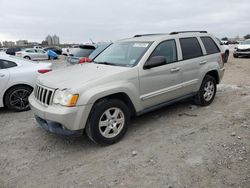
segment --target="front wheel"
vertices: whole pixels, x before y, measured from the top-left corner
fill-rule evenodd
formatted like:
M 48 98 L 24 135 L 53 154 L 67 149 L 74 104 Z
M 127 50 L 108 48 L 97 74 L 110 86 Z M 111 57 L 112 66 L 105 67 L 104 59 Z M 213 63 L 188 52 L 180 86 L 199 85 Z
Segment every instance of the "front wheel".
M 209 75 L 206 75 L 205 78 L 204 78 L 199 91 L 195 97 L 195 102 L 197 105 L 206 106 L 212 103 L 216 94 L 217 86 L 217 84 L 215 78 Z
M 29 95 L 31 94 L 33 89 L 31 87 L 25 86 L 15 86 L 7 91 L 4 98 L 4 102 L 5 104 L 9 109 L 17 112 L 26 111 L 30 109 L 28 99 Z
M 113 144 L 117 142 L 122 139 L 126 132 L 130 121 L 130 113 L 128 107 L 122 101 L 115 99 L 111 99 L 109 100 L 102 100 L 96 103 L 91 114 L 91 116 L 87 124 L 85 129 L 86 133 L 90 139 L 96 143 L 104 145 L 108 145 Z

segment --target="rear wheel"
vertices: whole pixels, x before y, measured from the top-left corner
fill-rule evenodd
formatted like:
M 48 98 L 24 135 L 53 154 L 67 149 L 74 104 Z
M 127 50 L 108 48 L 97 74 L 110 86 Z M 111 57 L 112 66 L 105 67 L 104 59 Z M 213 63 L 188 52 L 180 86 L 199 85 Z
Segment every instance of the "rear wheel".
M 4 102 L 6 106 L 7 107 L 11 110 L 19 112 L 22 111 L 26 111 L 30 109 L 28 99 L 29 95 L 31 94 L 33 89 L 31 87 L 25 86 L 15 86 L 7 91 L 4 98 Z
M 96 143 L 104 145 L 108 145 L 113 144 L 117 142 L 122 139 L 126 132 L 130 121 L 130 113 L 128 108 L 122 101 L 114 99 L 110 99 L 112 100 L 102 100 L 95 104 L 94 108 L 91 114 L 91 116 L 87 124 L 85 129 L 86 133 L 90 139 Z
M 212 103 L 216 94 L 217 87 L 215 78 L 209 75 L 206 75 L 205 78 L 204 78 L 199 91 L 195 97 L 195 102 L 197 105 L 206 106 Z
M 28 56 L 26 56 L 23 58 L 30 60 L 32 59 Z

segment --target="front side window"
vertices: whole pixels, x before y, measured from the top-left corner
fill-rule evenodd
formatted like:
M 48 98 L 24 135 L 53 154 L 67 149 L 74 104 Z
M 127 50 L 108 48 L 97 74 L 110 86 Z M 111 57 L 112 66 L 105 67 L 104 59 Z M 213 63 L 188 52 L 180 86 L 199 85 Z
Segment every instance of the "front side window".
M 207 54 L 208 55 L 216 53 L 219 53 L 220 51 L 218 47 L 214 41 L 211 37 L 201 37 L 201 39 L 205 47 Z
M 199 57 L 203 55 L 202 50 L 199 43 L 198 39 L 195 37 L 191 37 L 189 38 L 180 38 L 180 43 L 182 51 L 183 60 L 185 60 L 193 58 Z
M 118 42 L 113 44 L 106 49 L 98 56 L 94 59 L 94 62 L 98 63 L 115 65 L 120 66 L 126 66 L 131 67 L 136 65 L 149 47 L 151 43 L 147 42 Z
M 169 41 L 165 41 L 159 44 L 151 55 L 151 57 L 158 56 L 164 56 L 166 58 L 166 62 L 167 64 L 169 63 L 176 62 L 177 60 L 177 53 L 175 40 L 167 40 Z
M 17 64 L 13 62 L 5 60 L 0 60 L 0 69 L 6 69 L 14 67 L 18 66 L 17 65 Z

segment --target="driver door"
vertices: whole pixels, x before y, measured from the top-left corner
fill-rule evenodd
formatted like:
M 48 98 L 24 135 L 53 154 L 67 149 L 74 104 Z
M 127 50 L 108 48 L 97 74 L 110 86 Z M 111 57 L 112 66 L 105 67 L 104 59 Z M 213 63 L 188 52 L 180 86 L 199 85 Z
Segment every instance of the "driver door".
M 140 77 L 139 75 L 140 85 L 140 96 L 141 102 L 144 108 L 144 109 L 149 107 L 163 103 L 181 96 L 181 91 L 180 93 L 182 80 L 181 67 L 181 62 L 178 62 L 178 56 L 176 44 L 176 40 L 168 40 L 159 44 L 155 49 L 151 55 L 149 59 L 155 56 L 164 56 L 166 59 L 166 64 L 164 65 L 148 69 L 142 69 L 139 71 Z

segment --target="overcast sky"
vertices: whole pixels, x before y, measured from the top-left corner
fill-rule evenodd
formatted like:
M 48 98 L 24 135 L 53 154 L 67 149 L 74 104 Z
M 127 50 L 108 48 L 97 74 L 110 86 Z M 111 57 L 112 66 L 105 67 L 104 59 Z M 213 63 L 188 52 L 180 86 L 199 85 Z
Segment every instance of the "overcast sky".
M 239 35 L 241 36 L 250 33 L 250 0 L 151 0 L 56 0 L 0 0 L 0 41 L 9 40 L 27 39 L 30 41 L 36 41 L 41 42 L 49 34 L 55 34 L 59 36 L 62 43 L 80 43 L 89 42 L 90 38 L 95 41 L 113 41 L 118 39 L 125 38 L 141 33 L 154 33 L 169 32 L 177 30 L 206 30 L 220 37 L 226 36 L 233 37 Z

